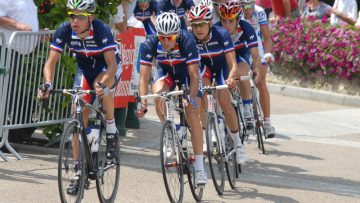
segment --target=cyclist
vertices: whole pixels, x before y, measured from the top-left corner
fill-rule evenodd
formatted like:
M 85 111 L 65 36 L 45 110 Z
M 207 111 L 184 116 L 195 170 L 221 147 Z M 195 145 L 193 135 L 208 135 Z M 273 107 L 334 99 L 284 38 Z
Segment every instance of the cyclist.
M 253 70 L 257 74 L 256 83 L 261 79 L 261 74 L 260 70 L 261 66 L 258 48 L 256 35 L 254 30 L 249 23 L 243 20 L 239 20 L 242 12 L 241 6 L 237 0 L 231 0 L 226 2 L 219 5 L 219 10 L 220 22 L 216 23 L 222 26 L 231 34 L 231 38 L 235 48 L 236 54 L 238 61 L 238 65 L 241 76 L 249 72 L 250 56 L 252 57 L 254 66 Z M 252 129 L 254 126 L 254 122 L 251 105 L 252 104 L 251 93 L 251 87 L 249 81 L 240 81 L 241 96 L 243 100 L 244 108 L 244 117 L 246 121 L 247 129 Z
M 134 13 L 134 17 L 138 20 L 142 21 L 143 25 L 144 23 L 145 30 L 147 35 L 155 34 L 156 33 L 155 26 L 153 22 L 155 21 L 155 15 L 156 11 L 155 2 L 152 1 L 154 0 L 138 0 L 136 3 L 133 13 Z
M 116 52 L 117 46 L 112 35 L 109 27 L 99 20 L 95 18 L 94 13 L 96 8 L 96 4 L 95 0 L 68 0 L 66 5 L 69 10 L 70 21 L 62 23 L 56 30 L 51 43 L 49 56 L 43 70 L 45 83 L 39 91 L 38 97 L 43 99 L 48 98 L 49 92 L 53 87 L 52 83 L 56 65 L 66 44 L 68 45 L 75 54 L 78 67 L 77 73 L 75 77 L 74 84 L 74 88 L 91 89 L 95 89 L 97 95 L 102 97 L 104 109 L 106 113 L 106 132 L 107 144 L 106 155 L 108 159 L 113 159 L 116 153 L 117 131 L 114 118 L 114 101 L 113 90 L 119 79 L 122 71 L 120 58 Z M 74 181 L 67 189 L 68 194 L 72 194 L 76 195 L 78 191 L 78 181 Z M 90 111 L 84 108 L 84 124 L 87 126 Z M 73 153 L 76 168 L 79 160 L 77 160 L 78 154 Z M 88 102 L 93 102 L 95 97 L 89 96 L 86 98 Z M 74 153 L 79 145 L 73 141 Z M 81 174 L 76 174 L 74 180 L 78 180 Z
M 189 85 L 190 93 L 189 102 L 185 108 L 185 112 L 187 123 L 191 129 L 192 141 L 195 157 L 195 168 L 196 172 L 195 177 L 196 184 L 203 187 L 207 182 L 207 177 L 204 170 L 203 159 L 203 155 L 202 142 L 203 144 L 202 130 L 200 124 L 199 108 L 198 105 L 200 101 L 201 94 L 201 82 L 199 78 L 199 63 L 200 59 L 194 38 L 187 30 L 180 30 L 180 18 L 174 13 L 164 12 L 157 17 L 156 25 L 157 35 L 150 35 L 142 45 L 141 49 L 140 64 L 140 72 L 139 95 L 146 95 L 148 91 L 148 83 L 150 79 L 151 68 L 153 59 L 157 59 L 156 73 L 152 89 L 154 93 L 159 93 L 173 90 L 176 86 L 180 86 L 184 84 Z M 160 100 L 155 100 L 157 114 L 162 123 L 165 119 L 163 114 L 164 110 L 164 103 L 160 104 Z M 147 108 L 147 100 L 141 100 L 141 109 L 137 111 L 137 117 L 143 117 Z
M 164 1 L 159 1 L 157 8 L 157 15 L 161 14 L 163 12 L 171 12 L 177 14 L 181 21 L 181 29 L 187 29 L 187 24 L 185 20 L 185 16 L 186 14 L 190 9 L 190 8 L 194 6 L 194 4 L 193 0 L 162 0 Z
M 271 52 L 273 46 L 269 27 L 265 11 L 260 7 L 255 4 L 255 0 L 240 0 L 241 5 L 243 10 L 243 19 L 250 23 L 254 29 L 256 33 L 258 42 L 258 48 L 262 63 L 261 74 L 263 76 L 257 84 L 259 91 L 260 97 L 260 101 L 264 115 L 264 122 L 265 136 L 268 138 L 273 138 L 275 135 L 275 131 L 274 127 L 272 127 L 270 119 L 270 95 L 266 83 L 266 77 L 268 66 L 267 64 L 274 61 L 274 57 Z M 263 38 L 264 44 L 262 41 Z
M 218 85 L 228 84 L 230 88 L 235 85 L 234 78 L 238 76 L 237 66 L 234 48 L 230 35 L 225 29 L 219 26 L 213 26 L 211 21 L 212 19 L 212 11 L 209 7 L 202 5 L 197 5 L 199 6 L 192 7 L 188 15 L 188 20 L 191 24 L 192 32 L 195 36 L 198 49 L 201 57 L 202 79 L 202 84 L 206 86 L 210 86 L 210 80 L 213 79 L 213 73 L 216 73 L 216 80 Z M 218 90 L 218 100 L 222 110 L 224 112 L 226 124 L 229 128 L 231 137 L 234 141 L 234 145 L 237 147 L 236 152 L 237 163 L 241 164 L 246 162 L 246 158 L 245 151 L 240 138 L 237 116 L 235 111 L 231 104 L 231 97 L 229 89 Z M 203 129 L 205 126 L 205 116 L 203 116 Z

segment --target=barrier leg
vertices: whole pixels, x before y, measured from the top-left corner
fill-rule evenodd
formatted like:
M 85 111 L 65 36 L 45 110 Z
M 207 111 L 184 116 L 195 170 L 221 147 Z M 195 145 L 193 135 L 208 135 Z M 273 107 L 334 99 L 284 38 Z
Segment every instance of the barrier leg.
M 9 162 L 10 161 L 8 157 L 7 159 L 7 157 L 0 149 L 0 157 L 5 161 Z
M 5 145 L 4 145 L 10 153 L 14 155 L 18 160 L 22 160 L 23 159 L 11 146 L 8 141 L 8 132 L 10 131 L 6 130 L 5 131 L 5 132 L 3 136 L 3 138 L 5 141 Z

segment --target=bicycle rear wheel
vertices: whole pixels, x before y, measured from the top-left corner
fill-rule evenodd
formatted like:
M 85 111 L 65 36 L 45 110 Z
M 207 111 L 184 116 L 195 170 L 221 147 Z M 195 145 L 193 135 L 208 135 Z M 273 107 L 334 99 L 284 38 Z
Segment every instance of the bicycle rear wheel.
M 225 162 L 223 154 L 220 149 L 220 138 L 217 132 L 216 126 L 215 122 L 217 122 L 212 114 L 208 114 L 207 116 L 206 127 L 206 136 L 207 150 L 209 162 L 209 165 L 215 189 L 219 195 L 222 195 L 224 191 L 225 173 Z
M 106 203 L 115 202 L 119 185 L 120 179 L 120 155 L 119 140 L 117 143 L 117 147 L 118 151 L 114 159 L 110 160 L 106 159 L 106 131 L 102 128 L 101 133 L 99 140 L 99 148 L 98 152 L 94 152 L 94 162 L 96 169 L 97 173 L 96 186 L 99 199 L 101 203 Z
M 236 155 L 235 150 L 232 155 L 230 155 L 225 163 L 225 166 L 228 180 L 231 188 L 234 189 L 236 186 L 236 182 L 238 175 L 238 166 L 236 162 Z M 232 139 L 228 132 L 225 138 L 225 145 L 226 155 L 228 155 L 234 148 L 234 144 Z
M 84 188 L 84 180 L 85 168 L 84 153 L 82 145 L 80 141 L 79 137 L 81 133 L 77 126 L 77 122 L 71 122 L 66 128 L 63 133 L 61 139 L 60 148 L 58 162 L 58 187 L 60 195 L 61 202 L 66 203 L 74 202 L 76 203 L 80 202 L 83 196 Z M 69 194 L 67 190 L 71 184 L 77 184 L 77 192 Z M 79 154 L 77 158 L 75 160 L 73 154 L 74 154 L 74 148 L 75 146 L 75 151 Z M 74 180 L 75 174 L 81 174 L 81 176 Z M 74 159 L 75 161 L 79 162 L 75 164 Z
M 258 148 L 263 152 L 261 153 L 265 154 L 265 150 L 263 140 L 263 136 L 265 136 L 265 133 L 263 125 L 263 119 L 262 112 L 259 101 L 257 96 L 254 95 L 256 94 L 253 90 L 252 95 L 253 93 L 253 108 L 255 123 L 255 130 L 257 138 L 258 146 Z
M 179 157 L 180 152 L 178 151 L 179 143 L 174 143 L 175 139 L 173 132 L 172 122 L 166 121 L 163 126 L 160 143 L 160 150 L 161 166 L 165 188 L 170 202 L 175 203 L 182 202 L 183 198 L 184 189 L 183 168 L 183 164 L 177 161 L 181 161 Z

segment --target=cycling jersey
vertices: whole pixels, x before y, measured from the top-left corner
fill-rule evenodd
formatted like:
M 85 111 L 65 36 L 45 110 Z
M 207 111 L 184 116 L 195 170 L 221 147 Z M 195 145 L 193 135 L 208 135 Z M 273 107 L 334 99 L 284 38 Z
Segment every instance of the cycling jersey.
M 212 26 L 209 38 L 206 42 L 201 42 L 198 40 L 196 40 L 198 49 L 201 57 L 201 76 L 207 78 L 212 79 L 212 74 L 216 73 L 217 77 L 217 81 L 218 85 L 224 85 L 224 79 L 228 77 L 229 72 L 229 68 L 226 59 L 225 54 L 229 52 L 234 51 L 234 47 L 229 33 L 223 28 L 219 26 L 215 25 Z
M 144 10 L 139 7 L 139 3 L 136 3 L 136 5 L 133 12 L 136 19 L 142 21 L 143 24 L 147 35 L 150 35 L 156 33 L 155 25 L 153 23 L 150 17 L 154 14 L 152 13 L 156 13 L 156 7 L 155 2 L 152 1 L 154 0 L 151 0 L 147 3 L 149 3 L 148 7 Z
M 175 7 L 172 2 L 172 0 L 164 0 L 163 2 L 159 2 L 157 8 L 157 15 L 158 15 L 164 12 L 171 12 L 177 14 L 180 19 L 181 23 L 181 29 L 187 29 L 187 27 L 185 21 L 185 12 L 191 9 L 191 7 L 195 6 L 193 1 L 191 0 L 183 0 L 180 6 L 179 7 Z
M 149 36 L 146 40 L 141 46 L 140 63 L 141 65 L 152 66 L 152 60 L 155 59 L 157 60 L 157 73 L 155 77 L 154 81 L 161 80 L 165 80 L 165 81 L 171 89 L 175 88 L 174 80 L 178 81 L 177 85 L 185 84 L 189 84 L 188 66 L 195 63 L 199 63 L 200 59 L 198 51 L 194 37 L 186 30 L 180 30 L 175 47 L 169 52 L 162 49 L 162 46 L 157 36 L 153 35 Z
M 261 27 L 262 26 L 268 25 L 268 23 L 265 11 L 260 7 L 256 5 L 254 11 L 249 19 L 245 19 L 245 15 L 243 13 L 242 18 L 242 19 L 249 23 L 254 29 L 257 36 L 259 53 L 262 61 L 262 63 L 266 63 L 265 59 L 264 58 L 264 47 L 262 42 Z
M 249 49 L 256 47 L 258 47 L 258 44 L 256 34 L 254 30 L 250 24 L 243 20 L 239 20 L 239 26 L 235 29 L 237 29 L 236 34 L 231 35 L 232 41 L 233 41 L 238 63 L 242 62 L 242 61 L 246 62 L 250 65 L 250 59 L 249 61 L 250 54 Z M 218 22 L 217 25 L 221 25 L 221 22 Z
M 90 86 L 90 88 L 93 88 L 93 83 L 95 79 L 100 73 L 105 71 L 107 67 L 106 60 L 105 62 L 104 52 L 111 50 L 117 50 L 118 45 L 114 40 L 114 38 L 109 27 L 108 27 L 103 23 L 99 20 L 95 19 L 90 26 L 89 33 L 91 34 L 84 39 L 79 38 L 72 30 L 70 22 L 65 22 L 60 25 L 56 30 L 53 37 L 52 41 L 50 45 L 50 49 L 57 52 L 62 53 L 66 44 L 75 55 L 76 60 L 78 65 L 78 74 L 83 75 Z M 121 61 L 119 55 L 115 52 L 116 59 L 118 64 L 118 68 L 115 76 L 115 80 L 118 81 L 120 77 L 122 69 L 121 65 Z M 74 85 L 83 87 L 83 83 L 75 80 Z

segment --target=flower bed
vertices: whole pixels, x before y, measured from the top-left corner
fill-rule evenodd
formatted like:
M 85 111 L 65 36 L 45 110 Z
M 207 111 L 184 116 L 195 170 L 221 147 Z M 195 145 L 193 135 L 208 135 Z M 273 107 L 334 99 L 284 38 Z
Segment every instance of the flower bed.
M 320 78 L 328 80 L 341 79 L 351 80 L 354 78 L 360 78 L 360 31 L 352 27 L 334 27 L 329 24 L 327 19 L 317 20 L 314 18 L 300 18 L 294 21 L 282 19 L 272 27 L 272 35 L 274 42 L 274 55 L 277 63 L 284 67 L 291 69 L 296 72 L 301 74 L 303 80 L 316 80 Z

